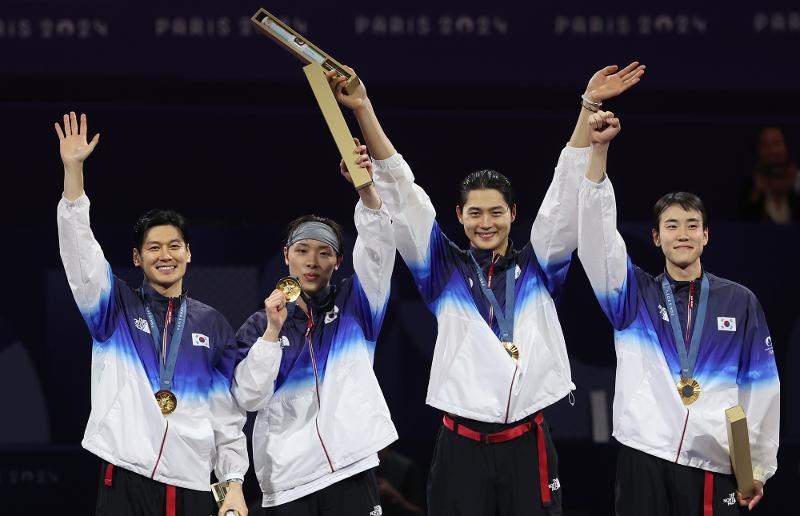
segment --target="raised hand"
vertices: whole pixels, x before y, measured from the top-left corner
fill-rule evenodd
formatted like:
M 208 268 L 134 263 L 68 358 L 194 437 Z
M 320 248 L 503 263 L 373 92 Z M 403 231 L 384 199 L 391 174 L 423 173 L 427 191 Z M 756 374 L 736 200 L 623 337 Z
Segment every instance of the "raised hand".
M 620 121 L 611 111 L 599 111 L 590 116 L 588 123 L 591 129 L 591 143 L 594 144 L 606 145 L 618 134 L 621 129 Z
M 266 340 L 275 341 L 287 318 L 288 312 L 286 307 L 287 303 L 287 299 L 285 295 L 282 291 L 275 289 L 265 300 L 265 310 L 267 318 L 267 327 L 264 335 Z
M 344 93 L 344 88 L 347 82 L 347 78 L 337 75 L 335 71 L 327 71 L 326 76 L 336 99 L 339 103 L 352 110 L 355 111 L 365 106 L 368 102 L 367 92 L 363 81 L 360 80 L 359 86 L 350 94 Z M 351 68 L 346 67 L 350 72 L 355 73 Z
M 619 95 L 639 82 L 645 71 L 645 66 L 635 60 L 620 71 L 618 65 L 613 65 L 605 67 L 595 73 L 591 78 L 587 86 L 585 93 L 589 99 L 595 102 L 601 102 L 605 100 Z
M 79 125 L 75 112 L 71 112 L 63 116 L 63 131 L 58 122 L 54 124 L 60 143 L 60 150 L 61 158 L 65 168 L 81 165 L 84 161 L 93 151 L 99 141 L 100 133 L 96 134 L 90 142 L 87 142 L 88 127 L 86 115 L 81 113 Z
M 356 165 L 367 170 L 368 174 L 372 177 L 372 161 L 368 154 L 367 147 L 361 144 L 358 138 L 354 138 L 354 142 L 356 146 L 353 152 L 357 156 L 354 161 Z M 340 162 L 340 172 L 348 182 L 353 183 L 351 176 L 347 168 L 343 158 Z

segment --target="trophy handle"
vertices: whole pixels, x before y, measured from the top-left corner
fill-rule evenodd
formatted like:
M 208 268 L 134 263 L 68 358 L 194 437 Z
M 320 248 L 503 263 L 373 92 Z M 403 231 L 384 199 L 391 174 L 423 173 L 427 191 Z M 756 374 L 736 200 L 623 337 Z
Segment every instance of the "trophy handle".
M 354 148 L 353 139 L 340 108 L 329 85 L 322 66 L 316 63 L 310 63 L 302 68 L 305 74 L 342 158 L 352 179 L 355 188 L 359 189 L 372 185 L 372 179 L 366 170 L 355 165 L 352 152 Z

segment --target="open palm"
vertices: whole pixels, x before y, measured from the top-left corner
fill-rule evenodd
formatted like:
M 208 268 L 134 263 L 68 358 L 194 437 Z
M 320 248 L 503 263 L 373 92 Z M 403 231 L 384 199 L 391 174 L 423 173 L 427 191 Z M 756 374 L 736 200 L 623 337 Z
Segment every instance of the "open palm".
M 59 123 L 55 123 L 55 129 L 60 141 L 60 152 L 62 160 L 65 166 L 71 165 L 80 164 L 91 154 L 99 141 L 99 133 L 95 135 L 91 142 L 87 141 L 88 126 L 86 115 L 82 113 L 79 124 L 75 112 L 71 112 L 63 116 L 63 130 Z
M 587 86 L 586 91 L 594 101 L 600 102 L 619 95 L 639 82 L 641 77 L 645 71 L 645 66 L 636 61 L 634 61 L 621 70 L 615 65 L 608 66 L 596 72 L 590 80 Z

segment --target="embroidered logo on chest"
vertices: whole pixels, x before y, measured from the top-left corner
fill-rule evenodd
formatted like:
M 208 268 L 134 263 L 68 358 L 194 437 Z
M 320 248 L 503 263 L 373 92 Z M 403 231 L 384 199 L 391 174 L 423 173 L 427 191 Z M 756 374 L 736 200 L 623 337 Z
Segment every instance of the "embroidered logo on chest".
M 134 320 L 135 327 L 139 330 L 148 334 L 151 334 L 150 330 L 149 325 L 146 319 L 139 317 Z
M 765 342 L 766 348 L 765 346 L 765 351 L 770 354 L 774 354 L 773 344 L 772 343 L 771 336 L 767 336 L 769 337 L 766 337 Z
M 736 332 L 736 319 L 733 317 L 717 317 L 717 323 L 719 331 L 727 331 Z
M 333 309 L 327 312 L 325 315 L 324 323 L 327 324 L 335 320 L 338 316 L 339 311 L 338 306 L 334 305 Z
M 666 308 L 659 304 L 658 306 L 658 310 L 662 320 L 669 322 L 669 317 Z
M 280 347 L 282 348 L 287 347 L 290 345 L 290 341 L 286 335 L 282 335 L 279 340 Z
M 203 347 L 210 348 L 210 339 L 206 335 L 198 333 L 192 333 L 192 342 L 193 346 L 199 346 Z

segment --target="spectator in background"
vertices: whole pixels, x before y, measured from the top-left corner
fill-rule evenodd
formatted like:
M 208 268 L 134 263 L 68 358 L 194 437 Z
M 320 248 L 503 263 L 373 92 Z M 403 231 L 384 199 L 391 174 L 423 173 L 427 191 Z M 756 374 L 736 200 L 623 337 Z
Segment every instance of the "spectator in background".
M 740 218 L 745 221 L 784 224 L 796 223 L 800 218 L 800 174 L 795 163 L 790 160 L 783 131 L 776 127 L 764 127 L 759 131 L 757 140 L 758 150 L 758 159 L 754 168 L 751 181 L 744 194 L 739 207 Z

